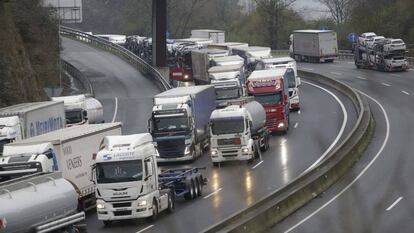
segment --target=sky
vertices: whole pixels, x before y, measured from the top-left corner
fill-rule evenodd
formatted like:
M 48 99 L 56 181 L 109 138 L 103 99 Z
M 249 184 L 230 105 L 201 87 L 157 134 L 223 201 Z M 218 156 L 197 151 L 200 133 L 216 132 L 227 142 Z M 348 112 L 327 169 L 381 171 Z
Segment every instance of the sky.
M 303 16 L 307 19 L 315 19 L 325 15 L 327 14 L 322 11 L 325 11 L 326 9 L 323 5 L 316 0 L 297 0 L 295 3 L 295 8 L 300 11 Z

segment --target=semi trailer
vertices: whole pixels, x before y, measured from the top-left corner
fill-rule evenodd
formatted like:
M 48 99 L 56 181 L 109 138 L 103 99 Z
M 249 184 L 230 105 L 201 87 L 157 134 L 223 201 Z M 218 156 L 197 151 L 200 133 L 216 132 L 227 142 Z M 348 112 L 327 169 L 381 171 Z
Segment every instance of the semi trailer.
M 224 43 L 225 41 L 225 31 L 221 30 L 200 29 L 199 29 L 194 29 L 196 30 L 191 30 L 191 38 L 200 38 L 209 39 L 213 41 L 213 43 Z
M 257 61 L 263 58 L 270 58 L 271 56 L 271 48 L 267 47 L 251 46 L 247 47 L 232 48 L 232 55 L 238 55 L 244 59 L 245 66 L 248 72 L 251 73 L 254 69 Z
M 109 136 L 105 137 L 103 147 L 96 156 L 96 164 L 93 168 L 94 180 L 96 184 L 97 210 L 98 219 L 103 221 L 104 225 L 109 227 L 113 221 L 120 220 L 142 218 L 150 218 L 154 221 L 159 213 L 165 211 L 172 212 L 175 207 L 175 199 L 182 197 L 187 200 L 193 199 L 202 195 L 203 187 L 207 182 L 198 168 L 193 168 L 169 170 L 163 172 L 159 172 L 156 160 L 158 153 L 154 145 L 150 133 L 120 136 Z
M 224 57 L 229 55 L 229 52 L 227 50 L 211 49 L 203 49 L 199 50 L 194 50 L 191 52 L 192 64 L 193 79 L 195 84 L 197 85 L 210 84 L 209 76 L 208 74 L 208 70 L 212 65 L 211 63 L 212 59 L 220 57 Z

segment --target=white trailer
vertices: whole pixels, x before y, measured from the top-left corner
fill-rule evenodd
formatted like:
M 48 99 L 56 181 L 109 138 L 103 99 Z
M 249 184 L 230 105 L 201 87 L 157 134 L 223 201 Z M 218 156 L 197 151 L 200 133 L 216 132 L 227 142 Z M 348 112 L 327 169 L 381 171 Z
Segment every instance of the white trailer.
M 78 232 L 84 228 L 85 212 L 78 212 L 78 194 L 76 188 L 70 182 L 63 178 L 60 172 L 55 173 L 35 174 L 10 181 L 0 183 L 0 232 L 5 233 L 36 232 Z
M 233 48 L 232 50 L 232 54 L 234 55 L 238 55 L 244 59 L 245 66 L 249 73 L 253 71 L 256 64 L 258 60 L 265 58 L 269 58 L 272 57 L 271 54 L 271 49 L 270 47 L 250 46 L 248 47 L 243 47 Z
M 101 102 L 95 98 L 91 97 L 87 97 L 85 101 L 86 108 L 87 114 L 87 119 L 89 124 L 104 123 L 103 112 L 103 107 Z
M 192 65 L 193 79 L 195 83 L 195 84 L 199 85 L 206 84 L 210 84 L 210 82 L 208 74 L 208 70 L 212 65 L 211 63 L 212 59 L 220 57 L 224 57 L 229 55 L 229 52 L 227 50 L 213 49 L 203 49 L 199 50 L 193 50 L 191 53 Z
M 0 161 L 0 178 L 7 179 L 18 177 L 26 174 L 30 174 L 40 172 L 46 172 L 61 171 L 64 178 L 73 183 L 79 191 L 81 200 L 88 206 L 93 199 L 94 185 L 90 180 L 91 176 L 90 172 L 90 168 L 94 163 L 93 157 L 99 150 L 105 136 L 121 134 L 121 123 L 107 123 L 103 124 L 88 124 L 66 128 L 24 140 L 23 141 L 9 144 L 4 147 L 4 156 Z
M 338 58 L 338 50 L 337 33 L 331 30 L 296 30 L 293 34 L 293 41 L 292 45 L 293 49 L 293 57 L 296 61 L 317 62 L 332 62 Z
M 67 127 L 69 127 L 75 125 L 79 125 L 87 123 L 86 99 L 86 98 L 85 94 L 84 96 L 82 93 L 81 95 L 68 96 L 56 97 L 52 97 L 53 102 L 54 101 L 62 101 L 64 102 L 65 112 Z
M 218 49 L 227 50 L 231 52 L 233 48 L 248 47 L 248 43 L 240 42 L 226 42 L 222 43 L 213 43 L 208 45 L 208 48 L 211 49 Z
M 202 29 L 198 29 L 196 30 L 192 30 L 191 33 L 191 38 L 204 38 L 209 39 L 213 41 L 213 43 L 224 43 L 225 41 L 225 31 L 219 30 Z

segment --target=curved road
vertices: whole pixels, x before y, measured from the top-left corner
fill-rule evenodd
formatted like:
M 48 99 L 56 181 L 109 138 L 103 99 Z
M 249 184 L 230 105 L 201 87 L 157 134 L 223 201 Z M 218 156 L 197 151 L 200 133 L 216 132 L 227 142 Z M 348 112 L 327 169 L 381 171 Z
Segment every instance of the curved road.
M 376 121 L 376 130 L 372 142 L 360 161 L 339 183 L 335 185 L 322 196 L 295 213 L 268 232 L 336 232 L 340 233 L 351 232 L 372 232 L 381 233 L 396 232 L 407 233 L 414 232 L 414 190 L 412 181 L 414 176 L 414 142 L 414 110 L 413 106 L 414 98 L 414 72 L 410 70 L 406 72 L 387 73 L 370 70 L 357 70 L 352 61 L 341 61 L 333 64 L 300 64 L 301 69 L 327 75 L 348 84 L 354 88 L 361 91 L 367 95 Z
M 271 192 L 295 178 L 314 163 L 330 146 L 345 123 L 345 129 L 342 138 L 349 131 L 356 119 L 356 114 L 349 100 L 340 93 L 332 91 L 343 104 L 346 110 L 347 122 L 343 122 L 345 118 L 342 110 L 336 99 L 318 86 L 304 82 L 301 88 L 302 111 L 291 115 L 291 129 L 287 136 L 278 136 L 272 137 L 270 150 L 262 155 L 262 161 L 257 161 L 253 164 L 239 163 L 232 163 L 224 164 L 219 168 L 214 168 L 207 154 L 202 157 L 192 164 L 180 164 L 174 166 L 195 166 L 206 167 L 205 173 L 210 183 L 205 187 L 203 197 L 190 202 L 178 201 L 175 213 L 170 215 L 163 213 L 156 222 L 150 223 L 144 220 L 133 220 L 113 223 L 112 228 L 106 229 L 101 222 L 97 221 L 95 213 L 89 213 L 87 219 L 88 232 L 198 232 L 230 215 L 251 205 Z M 113 55 L 87 46 L 88 45 L 63 38 L 64 51 L 61 55 L 68 61 L 84 72 L 91 81 L 94 88 L 96 97 L 103 102 L 106 121 L 111 121 L 116 111 L 115 120 L 123 122 L 123 133 L 127 134 L 147 132 L 147 119 L 150 115 L 153 95 L 159 92 L 154 84 L 126 63 Z

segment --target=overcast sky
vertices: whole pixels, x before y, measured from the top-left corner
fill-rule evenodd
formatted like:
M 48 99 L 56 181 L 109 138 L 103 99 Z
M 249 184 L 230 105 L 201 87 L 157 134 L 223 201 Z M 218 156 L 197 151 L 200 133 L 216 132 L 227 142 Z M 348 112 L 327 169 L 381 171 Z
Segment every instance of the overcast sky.
M 325 15 L 327 13 L 323 13 L 323 11 L 326 11 L 326 8 L 320 3 L 316 0 L 297 0 L 295 3 L 295 8 L 299 10 L 305 18 L 309 19 L 313 19 L 318 18 Z

